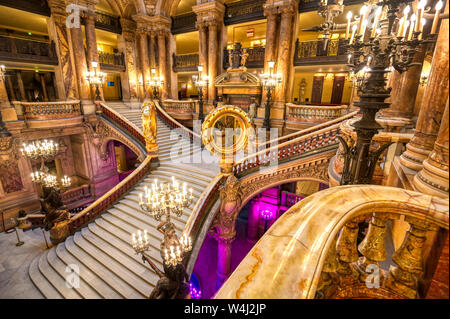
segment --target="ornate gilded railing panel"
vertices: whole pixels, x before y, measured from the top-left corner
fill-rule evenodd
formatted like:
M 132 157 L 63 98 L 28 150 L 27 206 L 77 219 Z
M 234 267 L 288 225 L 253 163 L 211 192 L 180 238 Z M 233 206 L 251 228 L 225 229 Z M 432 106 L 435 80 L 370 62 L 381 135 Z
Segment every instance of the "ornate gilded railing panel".
M 54 42 L 42 42 L 15 38 L 3 36 L 0 35 L 0 60 L 20 62 L 37 63 L 56 65 L 58 64 L 58 60 Z
M 305 122 L 320 123 L 329 121 L 340 117 L 344 115 L 348 109 L 348 106 L 344 105 L 334 106 L 325 106 L 303 105 L 296 105 L 291 103 L 287 103 L 287 114 L 286 118 L 288 121 L 299 122 Z
M 177 34 L 195 31 L 196 29 L 195 25 L 197 18 L 196 14 L 194 12 L 190 12 L 192 13 L 189 13 L 172 17 L 172 21 L 171 32 L 173 34 Z
M 120 34 L 122 33 L 122 30 L 120 22 L 120 17 L 112 15 L 109 14 L 104 12 L 96 11 L 95 19 L 95 27 L 102 30 L 108 31 L 113 33 Z
M 329 40 L 326 49 L 324 46 L 324 42 L 320 40 L 304 41 L 301 42 L 297 39 L 295 47 L 294 61 L 294 65 L 308 65 L 311 63 L 319 64 L 323 64 L 346 63 L 345 48 L 344 43 L 342 39 L 333 39 Z
M 421 274 L 423 244 L 428 230 L 449 229 L 449 208 L 447 200 L 397 188 L 371 185 L 354 186 L 335 187 L 321 191 L 304 199 L 284 213 L 252 249 L 217 293 L 216 298 L 243 299 L 310 299 L 323 297 L 338 298 L 407 298 L 415 297 L 415 285 Z M 382 229 L 386 221 L 398 219 L 403 214 L 411 227 L 404 239 L 404 243 L 397 249 L 392 258 L 396 266 L 391 268 L 388 273 L 381 272 L 387 281 L 381 280 L 379 288 L 367 288 L 364 275 L 357 270 L 367 263 L 377 267 L 378 263 L 386 257 L 383 242 L 386 232 Z M 367 218 L 372 218 L 366 237 L 357 247 L 357 223 Z M 332 294 L 326 294 L 333 288 L 337 291 Z M 358 258 L 357 248 L 362 255 Z
M 125 68 L 125 64 L 124 55 L 123 53 L 113 53 L 99 52 L 99 62 L 102 66 L 106 65 L 110 65 L 117 66 Z
M 264 19 L 264 10 L 263 6 L 266 1 L 264 0 L 247 0 L 245 1 L 240 1 L 236 2 L 226 5 L 226 10 L 224 20 L 225 25 L 235 24 L 240 23 L 262 19 Z
M 164 100 L 163 105 L 163 107 L 166 112 L 173 113 L 194 113 L 195 111 L 196 102 L 194 101 L 171 100 Z
M 249 55 L 247 59 L 246 66 L 248 68 L 263 68 L 264 66 L 265 51 L 265 47 L 254 47 L 250 48 L 242 48 L 246 50 Z M 225 69 L 229 68 L 230 64 L 229 63 L 229 52 L 226 48 L 224 51 L 223 64 L 224 69 Z
M 173 54 L 173 71 L 176 72 L 182 72 L 197 71 L 197 68 L 199 64 L 199 56 L 198 54 L 194 54 L 178 55 Z
M 82 112 L 81 105 L 80 101 L 65 101 L 61 102 L 19 102 L 15 105 L 21 107 L 25 120 L 47 120 L 68 118 L 81 116 Z

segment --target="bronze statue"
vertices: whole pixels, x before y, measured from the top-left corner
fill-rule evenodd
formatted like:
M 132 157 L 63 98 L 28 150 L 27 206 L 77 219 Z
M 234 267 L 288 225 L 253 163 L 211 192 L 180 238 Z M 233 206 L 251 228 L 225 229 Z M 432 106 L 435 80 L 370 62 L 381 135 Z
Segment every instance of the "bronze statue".
M 150 295 L 148 299 L 183 299 L 188 295 L 189 291 L 187 282 L 189 281 L 189 277 L 184 266 L 183 262 L 178 263 L 174 266 L 168 265 L 164 262 L 163 263 L 164 272 L 160 271 L 158 268 L 144 252 L 142 255 L 144 264 L 146 260 L 155 272 L 160 278 L 156 286 Z M 164 253 L 166 250 L 170 250 L 170 246 L 180 245 L 175 229 L 174 224 L 169 221 L 164 221 L 158 225 L 157 230 L 164 234 L 164 238 L 161 244 L 161 256 L 164 261 Z M 186 254 L 184 252 L 182 256 L 184 261 Z
M 41 209 L 45 216 L 44 221 L 44 229 L 48 231 L 52 229 L 57 223 L 68 220 L 70 216 L 69 212 L 66 206 L 63 204 L 60 193 L 60 190 L 53 188 L 43 187 L 44 194 L 40 201 L 42 209 Z
M 242 47 L 240 43 L 236 43 L 234 44 L 234 48 L 233 50 L 229 50 L 229 61 L 230 65 L 229 69 L 238 69 L 243 66 L 245 66 L 246 61 L 248 56 L 248 53 L 242 49 Z M 244 62 L 244 64 L 241 63 L 242 59 Z
M 142 110 L 142 124 L 143 132 L 146 142 L 147 151 L 150 152 L 157 146 L 157 128 L 156 107 L 154 101 L 149 101 L 144 103 Z

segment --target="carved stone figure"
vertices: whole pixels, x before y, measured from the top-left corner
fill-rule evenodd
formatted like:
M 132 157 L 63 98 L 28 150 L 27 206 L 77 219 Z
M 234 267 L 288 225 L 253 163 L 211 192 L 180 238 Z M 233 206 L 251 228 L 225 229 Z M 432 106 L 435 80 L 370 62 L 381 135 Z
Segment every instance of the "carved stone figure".
M 247 49 L 243 49 L 242 52 L 241 56 L 240 54 L 241 60 L 241 68 L 246 68 L 246 64 L 249 54 L 247 51 Z
M 250 120 L 252 125 L 255 125 L 254 120 L 254 118 L 256 118 L 257 114 L 257 110 L 258 104 L 257 106 L 255 98 L 254 98 L 251 99 L 251 105 L 250 103 L 249 109 L 248 116 Z
M 230 69 L 238 69 L 241 65 L 242 55 L 245 55 L 242 49 L 242 47 L 240 43 L 236 43 L 234 44 L 234 48 L 233 50 L 229 50 L 229 55 Z M 245 62 L 246 61 L 248 54 L 247 55 L 245 58 Z
M 163 263 L 164 272 L 160 271 L 159 269 L 146 254 L 143 254 L 143 262 L 147 261 L 155 272 L 160 278 L 151 294 L 150 294 L 149 299 L 184 299 L 189 292 L 188 285 L 189 277 L 182 261 L 175 266 L 169 266 Z M 161 248 L 160 250 L 162 259 L 165 259 L 164 253 L 166 250 L 170 250 L 170 246 L 175 246 L 180 244 L 176 233 L 174 224 L 169 221 L 165 221 L 157 226 L 158 231 L 164 234 L 164 238 L 161 244 Z M 185 257 L 183 253 L 183 262 Z
M 149 101 L 144 104 L 142 111 L 142 123 L 143 131 L 146 141 L 147 151 L 152 152 L 157 144 L 156 140 L 157 136 L 157 124 L 156 111 L 156 107 L 153 101 Z
M 242 193 L 239 180 L 233 175 L 230 175 L 227 179 L 224 186 L 221 187 L 220 192 L 220 198 L 221 202 L 218 216 L 213 226 L 215 229 L 216 236 L 223 238 L 234 238 L 236 232 L 235 229 L 235 222 L 240 210 L 242 202 Z

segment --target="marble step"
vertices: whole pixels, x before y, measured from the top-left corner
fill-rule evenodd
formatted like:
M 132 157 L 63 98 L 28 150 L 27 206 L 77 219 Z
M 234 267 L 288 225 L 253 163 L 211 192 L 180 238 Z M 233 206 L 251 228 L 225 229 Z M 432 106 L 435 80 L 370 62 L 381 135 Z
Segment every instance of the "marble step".
M 29 275 L 32 282 L 45 298 L 50 299 L 62 299 L 63 297 L 48 281 L 42 274 L 39 269 L 39 265 L 40 255 L 32 260 L 29 266 Z
M 41 273 L 62 296 L 66 299 L 81 299 L 80 295 L 73 289 L 66 286 L 66 282 L 64 278 L 59 275 L 50 265 L 47 258 L 49 251 L 47 251 L 40 255 L 38 266 Z
M 125 281 L 114 273 L 105 267 L 89 254 L 77 245 L 74 240 L 74 236 L 70 236 L 65 240 L 66 247 L 68 251 L 88 268 L 100 278 L 104 281 L 120 295 L 120 298 L 143 298 L 143 296 L 133 288 Z
M 130 252 L 129 256 L 149 270 L 151 270 L 151 268 L 147 263 L 143 263 L 140 255 L 136 254 L 131 245 L 131 234 L 126 231 L 111 224 L 103 219 L 97 219 L 96 222 L 88 225 L 90 231 L 96 234 L 103 239 L 113 245 L 119 247 L 123 251 L 127 253 Z M 160 240 L 158 240 L 154 237 L 149 234 L 149 243 L 150 245 L 149 250 L 147 253 L 151 258 L 157 265 L 162 266 L 162 261 L 159 253 L 160 245 Z
M 144 284 L 140 278 L 130 271 L 120 263 L 115 260 L 112 256 L 107 254 L 102 251 L 85 239 L 81 232 L 76 232 L 73 237 L 75 244 L 87 254 L 93 258 L 103 268 L 108 270 L 116 276 L 116 278 L 119 278 L 131 288 L 131 295 L 135 295 L 138 299 L 140 294 L 142 298 L 148 296 L 149 291 L 152 289 L 149 285 Z M 130 298 L 127 294 L 126 298 Z
M 143 266 L 142 262 L 137 262 L 133 256 L 135 252 L 131 245 L 125 245 L 120 242 L 116 242 L 117 246 L 112 243 L 107 241 L 95 232 L 97 227 L 94 223 L 93 226 L 82 229 L 81 233 L 84 239 L 103 252 L 136 276 L 139 279 L 143 281 L 143 285 L 146 289 L 151 291 L 154 287 L 159 278 L 158 278 L 156 274 Z
M 114 299 L 122 298 L 120 294 L 115 291 L 115 290 L 83 264 L 83 263 L 70 253 L 67 249 L 65 243 L 60 243 L 56 248 L 56 254 L 58 258 L 68 265 L 75 265 L 79 268 L 80 282 L 80 286 L 88 286 L 94 290 L 101 298 Z
M 58 257 L 56 252 L 56 248 L 49 250 L 47 257 L 48 262 L 52 267 L 61 277 L 65 279 L 71 272 L 69 267 Z M 77 291 L 77 292 L 82 298 L 89 299 L 97 299 L 102 298 L 97 292 L 84 282 L 84 280 L 80 278 L 79 273 L 78 275 L 79 277 L 77 285 L 73 285 L 73 290 Z
M 208 182 L 208 184 L 214 179 L 217 174 L 217 173 L 212 172 L 208 172 L 208 170 L 204 168 L 202 169 L 191 166 L 180 164 L 177 165 L 173 164 L 164 163 L 159 166 L 158 169 L 175 173 L 173 174 L 181 175 L 185 174 L 188 172 L 190 177 L 191 176 L 196 177 Z

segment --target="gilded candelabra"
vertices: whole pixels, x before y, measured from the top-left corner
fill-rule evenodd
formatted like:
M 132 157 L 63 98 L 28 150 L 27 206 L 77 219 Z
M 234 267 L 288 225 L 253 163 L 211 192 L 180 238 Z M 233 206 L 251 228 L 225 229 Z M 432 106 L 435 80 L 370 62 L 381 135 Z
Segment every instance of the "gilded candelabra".
M 267 93 L 266 97 L 265 112 L 265 116 L 263 124 L 263 128 L 266 128 L 266 130 L 270 130 L 270 111 L 272 100 L 271 102 L 272 97 L 272 93 L 275 88 L 282 83 L 282 75 L 274 72 L 275 61 L 268 61 L 269 73 L 264 73 L 260 75 L 262 83 L 263 88 L 265 88 Z
M 95 86 L 95 92 L 96 96 L 95 99 L 96 101 L 100 101 L 102 100 L 100 94 L 100 86 L 103 85 L 106 74 L 102 72 L 98 72 L 98 62 L 93 61 L 91 64 L 93 70 L 87 73 L 86 78 L 86 79 L 90 84 Z
M 204 114 L 204 108 L 203 110 L 204 105 L 203 96 L 204 98 L 203 89 L 208 87 L 208 83 L 209 81 L 207 76 L 202 76 L 203 68 L 203 66 L 199 65 L 198 68 L 198 75 L 194 75 L 193 78 L 194 85 L 195 85 L 198 91 L 199 97 L 199 114 L 198 119 L 203 123 L 205 117 Z
M 148 81 L 148 85 L 152 88 L 153 92 L 153 98 L 158 100 L 159 102 L 160 98 L 159 91 L 162 86 L 164 85 L 164 81 L 162 76 L 158 77 L 157 75 L 156 77 L 156 70 L 154 67 L 151 71 L 152 75 L 151 79 Z
M 422 40 L 423 19 L 423 13 L 426 1 L 422 0 L 419 4 L 414 19 L 407 20 L 411 8 L 407 4 L 413 0 L 384 0 L 378 3 L 379 8 L 376 12 L 373 27 L 369 37 L 366 36 L 367 19 L 369 12 L 367 5 L 361 8 L 358 25 L 353 25 L 351 37 L 347 45 L 348 59 L 348 65 L 357 76 L 358 94 L 360 100 L 353 103 L 361 109 L 362 118 L 351 125 L 355 128 L 357 136 L 356 144 L 352 146 L 347 145 L 343 138 L 339 137 L 344 149 L 344 167 L 341 180 L 341 185 L 352 184 L 370 184 L 379 157 L 390 144 L 387 144 L 375 151 L 370 149 L 373 136 L 382 128 L 375 120 L 375 116 L 380 109 L 388 108 L 391 104 L 384 101 L 390 96 L 391 88 L 387 88 L 387 77 L 393 68 L 399 72 L 405 72 L 412 63 L 414 55 L 419 46 L 432 40 Z M 393 31 L 401 3 L 407 5 L 403 11 L 403 16 L 397 23 L 397 32 Z

